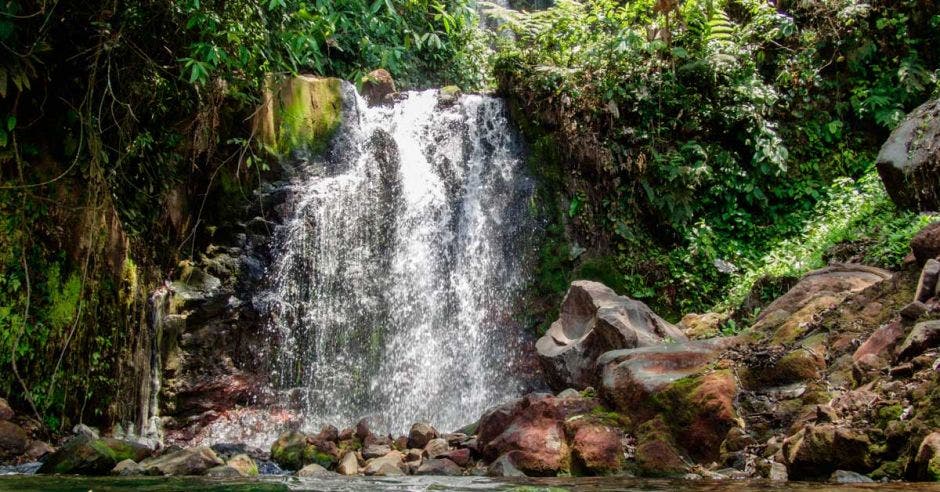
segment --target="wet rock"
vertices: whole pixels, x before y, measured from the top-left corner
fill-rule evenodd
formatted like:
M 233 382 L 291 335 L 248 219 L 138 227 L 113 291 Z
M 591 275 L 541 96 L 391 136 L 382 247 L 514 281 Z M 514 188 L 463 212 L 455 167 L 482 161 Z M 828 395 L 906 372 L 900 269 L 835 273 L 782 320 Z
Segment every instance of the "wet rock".
M 415 473 L 417 475 L 457 476 L 464 474 L 462 468 L 452 461 L 446 458 L 441 458 L 439 459 L 429 459 L 424 461 L 417 469 Z
M 855 430 L 832 424 L 808 425 L 797 433 L 787 438 L 784 442 L 783 451 L 788 467 L 790 479 L 824 479 L 839 469 L 851 471 L 859 470 L 866 471 L 871 468 L 870 443 L 868 437 Z
M 937 284 L 940 277 L 940 262 L 932 258 L 927 260 L 922 270 L 915 293 L 914 301 L 925 302 L 936 295 Z
M 390 466 L 398 468 L 400 473 L 404 467 L 403 459 L 404 455 L 398 451 L 392 451 L 384 456 L 368 460 L 363 471 L 366 475 L 378 475 L 384 466 Z
M 471 456 L 470 450 L 466 448 L 461 448 L 463 449 L 458 449 L 447 452 L 442 457 L 447 459 L 457 464 L 458 466 L 463 467 L 467 466 L 470 462 Z
M 940 166 L 940 99 L 934 99 L 923 104 L 910 112 L 892 133 L 880 149 L 877 159 L 876 167 L 887 191 L 892 200 L 901 208 L 917 211 L 935 211 L 940 209 L 940 184 L 936 176 L 936 171 Z
M 205 471 L 204 475 L 209 477 L 222 478 L 234 478 L 243 476 L 239 471 L 232 467 L 226 465 L 222 465 L 211 468 Z
M 140 462 L 140 466 L 146 475 L 177 476 L 204 475 L 208 470 L 225 464 L 215 453 L 212 449 L 206 446 L 182 449 L 166 453 L 157 457 L 149 458 Z
M 25 453 L 27 457 L 35 461 L 47 455 L 51 454 L 56 451 L 52 446 L 45 442 L 37 440 L 32 440 L 29 444 Z
M 536 349 L 550 385 L 557 390 L 569 387 L 580 389 L 596 384 L 595 361 L 601 354 L 610 350 L 657 345 L 667 340 L 686 340 L 685 336 L 679 328 L 667 322 L 654 313 L 643 303 L 617 294 L 611 289 L 599 283 L 590 281 L 577 281 L 572 283 L 562 303 L 559 319 L 552 324 L 546 334 L 537 341 Z
M 384 456 L 390 452 L 391 448 L 386 445 L 373 444 L 367 446 L 362 449 L 362 454 L 363 458 L 367 460 Z
M 27 449 L 29 442 L 28 434 L 19 426 L 10 421 L 0 420 L 0 459 L 14 457 L 24 453 Z
M 669 476 L 680 476 L 688 471 L 689 465 L 675 444 L 667 426 L 662 419 L 658 417 L 642 425 L 638 430 L 639 437 L 635 453 L 636 464 L 639 470 L 643 475 L 656 477 Z
M 442 436 L 448 443 L 450 446 L 455 447 L 460 446 L 467 441 L 470 437 L 464 433 L 458 433 L 452 433 L 446 434 Z
M 935 431 L 926 436 L 918 448 L 917 453 L 909 466 L 907 474 L 909 479 L 913 480 L 940 481 L 940 431 Z
M 449 451 L 449 446 L 446 440 L 442 438 L 436 438 L 428 442 L 424 449 L 424 456 L 431 458 L 437 458 L 442 456 Z
M 356 432 L 354 428 L 346 428 L 339 432 L 338 441 L 348 441 L 354 438 Z
M 783 482 L 788 481 L 788 474 L 786 466 L 784 464 L 777 462 L 771 462 L 768 472 L 767 478 L 772 481 Z
M 317 464 L 309 464 L 297 471 L 296 476 L 304 478 L 315 477 L 319 477 L 330 476 L 334 474 L 325 468 Z
M 855 472 L 843 470 L 835 470 L 829 478 L 830 482 L 846 484 L 855 483 L 870 483 L 875 481 L 864 475 Z
M 569 434 L 573 434 L 571 441 L 572 455 L 576 463 L 582 466 L 589 472 L 600 475 L 613 473 L 619 471 L 622 467 L 623 447 L 621 430 L 611 427 L 582 419 L 568 424 Z
M 513 457 L 519 455 L 520 451 L 510 451 L 500 456 L 491 463 L 486 472 L 487 476 L 494 477 L 526 477 L 527 475 L 516 467 L 513 460 Z
M 131 459 L 126 459 L 121 461 L 111 470 L 110 474 L 114 476 L 136 476 L 144 474 L 144 470 L 136 462 Z
M 6 399 L 0 398 L 0 421 L 11 420 L 15 414 L 11 407 L 10 407 Z
M 402 451 L 409 449 L 408 442 L 408 436 L 400 436 L 394 440 L 392 444 L 392 448 Z
M 272 445 L 271 450 L 271 459 L 283 469 L 288 470 L 299 470 L 304 464 L 304 456 L 307 446 L 307 436 L 299 431 L 287 431 L 280 434 L 277 439 Z
M 773 344 L 784 344 L 792 342 L 800 338 L 812 324 L 814 317 L 823 310 L 840 303 L 853 293 L 859 292 L 891 277 L 891 273 L 882 269 L 856 264 L 834 264 L 824 268 L 808 273 L 792 288 L 785 294 L 774 301 L 761 312 L 752 328 L 754 332 L 768 334 Z
M 906 360 L 921 354 L 929 349 L 940 345 L 940 320 L 936 321 L 927 321 L 916 324 L 911 331 L 905 340 L 897 350 L 898 360 Z
M 919 265 L 923 265 L 930 259 L 934 259 L 940 256 L 940 222 L 936 222 L 926 226 L 914 236 L 911 242 L 911 249 L 916 260 Z
M 388 97 L 395 93 L 396 89 L 394 80 L 389 72 L 383 69 L 377 69 L 364 76 L 361 82 L 362 92 L 363 97 L 367 100 L 369 106 L 373 106 L 385 103 Z
M 365 442 L 368 438 L 372 436 L 372 432 L 371 431 L 367 419 L 362 419 L 356 424 L 355 431 L 355 436 L 361 441 Z
M 513 455 L 513 465 L 529 475 L 553 475 L 567 467 L 570 453 L 564 434 L 564 422 L 571 417 L 588 413 L 600 403 L 594 398 L 557 398 L 548 394 L 531 394 L 489 410 L 482 416 L 478 429 L 478 446 L 484 456 L 493 459 L 510 451 L 520 451 Z
M 123 441 L 111 438 L 93 439 L 83 436 L 75 436 L 64 444 L 55 452 L 48 456 L 37 472 L 43 474 L 53 474 L 106 475 L 121 461 L 128 459 L 138 462 L 151 454 L 151 450 L 145 446 L 131 441 Z
M 379 476 L 403 476 L 407 474 L 403 471 L 401 467 L 388 463 L 383 463 L 370 475 Z
M 359 472 L 359 468 L 358 461 L 354 452 L 348 451 L 342 457 L 337 468 L 337 472 L 342 475 L 357 475 Z
M 432 439 L 438 438 L 438 432 L 428 423 L 416 423 L 410 428 L 407 447 L 423 449 Z
M 409 449 L 405 456 L 404 461 L 408 462 L 421 461 L 423 457 L 423 450 L 419 449 Z
M 254 459 L 245 454 L 238 454 L 227 460 L 226 465 L 236 470 L 240 476 L 250 477 L 259 476 L 259 469 Z
M 440 89 L 438 97 L 438 105 L 441 107 L 451 106 L 457 102 L 462 92 L 458 86 L 451 85 L 445 86 Z
M 315 440 L 320 441 L 324 441 L 337 442 L 339 439 L 339 430 L 334 426 L 330 425 L 326 425 L 321 428 L 321 430 L 314 438 Z

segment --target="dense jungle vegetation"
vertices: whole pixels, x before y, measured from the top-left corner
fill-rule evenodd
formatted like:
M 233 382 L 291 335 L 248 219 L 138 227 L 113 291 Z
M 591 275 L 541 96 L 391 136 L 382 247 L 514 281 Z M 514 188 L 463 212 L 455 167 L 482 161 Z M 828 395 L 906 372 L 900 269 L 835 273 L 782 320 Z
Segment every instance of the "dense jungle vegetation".
M 549 230 L 534 280 L 536 319 L 545 321 L 572 278 L 595 278 L 670 315 L 713 309 L 736 312 L 739 321 L 752 313 L 738 308 L 748 296 L 770 297 L 786 286 L 786 280 L 835 256 L 895 268 L 906 253 L 909 237 L 930 218 L 895 209 L 873 171 L 874 153 L 904 114 L 940 90 L 940 7 L 935 0 L 819 0 L 767 2 L 760 0 L 561 0 L 549 8 L 528 13 L 483 6 L 500 23 L 496 33 L 481 32 L 478 6 L 470 0 L 158 0 L 140 1 L 0 0 L 0 367 L 0 392 L 55 431 L 76 421 L 126 418 L 134 408 L 133 384 L 147 353 L 146 294 L 207 243 L 258 182 L 277 170 L 276 160 L 253 141 L 249 120 L 270 78 L 302 73 L 336 76 L 357 82 L 372 68 L 386 68 L 404 89 L 456 84 L 467 90 L 496 89 L 511 100 L 516 121 L 531 144 L 531 168 L 543 185 L 535 206 L 547 216 Z

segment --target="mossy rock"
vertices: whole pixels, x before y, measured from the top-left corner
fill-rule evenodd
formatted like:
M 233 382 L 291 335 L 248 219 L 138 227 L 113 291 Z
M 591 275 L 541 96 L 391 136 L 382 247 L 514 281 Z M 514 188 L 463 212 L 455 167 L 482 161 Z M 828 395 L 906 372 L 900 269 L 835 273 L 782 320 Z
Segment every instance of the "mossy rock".
M 325 151 L 342 120 L 342 82 L 336 78 L 321 78 L 310 76 L 296 76 L 281 83 L 278 89 L 269 88 L 266 93 L 264 102 L 256 117 L 255 124 L 256 137 L 270 150 L 279 155 L 283 155 L 293 150 L 305 150 L 315 154 Z
M 303 467 L 307 448 L 306 435 L 297 431 L 286 431 L 279 435 L 278 439 L 272 444 L 271 451 L 271 457 L 274 462 L 278 464 L 281 468 L 289 470 L 297 470 Z
M 316 464 L 330 470 L 337 463 L 337 458 L 330 454 L 322 451 L 313 445 L 308 445 L 304 451 L 303 456 L 303 461 L 304 465 L 309 464 Z
M 52 474 L 106 475 L 120 462 L 129 459 L 137 462 L 150 455 L 151 450 L 141 444 L 109 438 L 94 439 L 86 436 L 78 436 L 70 440 L 58 450 L 47 458 L 37 473 Z

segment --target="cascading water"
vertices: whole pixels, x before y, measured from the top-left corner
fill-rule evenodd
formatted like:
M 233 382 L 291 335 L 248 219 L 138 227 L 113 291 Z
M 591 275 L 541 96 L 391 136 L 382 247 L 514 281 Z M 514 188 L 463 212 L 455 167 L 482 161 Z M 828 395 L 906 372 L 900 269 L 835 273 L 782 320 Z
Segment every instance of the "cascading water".
M 533 185 L 525 173 L 522 147 L 508 121 L 502 100 L 486 96 L 466 94 L 450 105 L 439 104 L 438 91 L 412 92 L 394 106 L 369 108 L 350 85 L 344 86 L 344 122 L 329 154 L 311 161 L 305 174 L 295 182 L 292 216 L 278 233 L 279 255 L 272 269 L 274 287 L 265 295 L 272 306 L 270 327 L 278 341 L 274 375 L 283 403 L 299 409 L 306 428 L 316 430 L 321 424 L 347 425 L 368 416 L 376 429 L 402 433 L 414 421 L 428 421 L 446 431 L 469 423 L 488 407 L 522 393 L 531 371 L 521 368 L 523 331 L 514 317 L 515 298 L 526 281 L 526 266 L 537 225 L 528 211 Z

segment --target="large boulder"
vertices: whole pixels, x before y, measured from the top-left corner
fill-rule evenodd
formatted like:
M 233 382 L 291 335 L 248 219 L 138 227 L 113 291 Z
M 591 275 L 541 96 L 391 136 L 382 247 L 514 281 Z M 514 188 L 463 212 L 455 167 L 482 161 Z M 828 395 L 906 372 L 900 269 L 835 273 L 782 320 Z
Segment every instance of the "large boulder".
M 29 437 L 25 430 L 12 422 L 4 420 L 0 420 L 0 459 L 11 458 L 23 454 L 27 449 L 29 442 Z
M 429 459 L 424 461 L 417 469 L 415 473 L 417 475 L 455 476 L 459 476 L 463 474 L 462 468 L 448 458 L 441 458 L 439 459 Z
M 630 416 L 636 422 L 643 422 L 661 414 L 675 431 L 677 443 L 685 448 L 692 457 L 701 460 L 711 460 L 718 457 L 721 443 L 730 428 L 738 424 L 738 417 L 733 403 L 739 391 L 734 375 L 729 370 L 716 370 L 712 366 L 723 350 L 738 343 L 736 338 L 719 338 L 608 352 L 599 358 L 598 364 L 602 369 L 602 396 L 621 412 Z
M 298 75 L 283 81 L 276 86 L 269 82 L 263 97 L 262 105 L 255 114 L 254 131 L 256 137 L 270 149 L 282 154 L 296 149 L 307 149 L 313 152 L 319 152 L 325 149 L 341 122 L 342 96 L 342 80 L 334 78 L 323 78 L 306 75 Z
M 908 479 L 917 480 L 940 481 L 940 431 L 935 431 L 925 437 L 918 449 L 917 453 L 909 467 L 908 472 Z
M 821 425 L 808 425 L 784 441 L 783 450 L 790 479 L 825 479 L 838 470 L 866 472 L 870 470 L 872 464 L 870 452 L 871 443 L 868 437 L 853 429 L 834 424 L 823 424 Z
M 940 345 L 940 320 L 932 320 L 919 323 L 915 325 L 905 340 L 897 350 L 899 360 L 904 360 L 909 359 L 922 353 L 929 349 Z
M 918 232 L 911 241 L 911 250 L 918 264 L 924 265 L 930 259 L 936 259 L 940 254 L 940 222 L 935 222 L 928 225 Z
M 600 283 L 589 281 L 577 281 L 572 283 L 562 303 L 559 319 L 552 324 L 546 334 L 537 341 L 536 348 L 549 382 L 556 391 L 571 387 L 582 389 L 596 384 L 595 360 L 603 353 L 612 350 L 657 345 L 669 340 L 678 341 L 687 339 L 682 330 L 662 319 L 641 302 L 617 294 L 611 289 Z
M 576 465 L 582 467 L 588 472 L 595 475 L 603 475 L 617 472 L 623 467 L 623 434 L 620 429 L 593 421 L 589 419 L 574 419 L 567 423 L 568 433 L 571 437 L 571 445 L 573 461 Z
M 785 294 L 774 301 L 761 312 L 751 330 L 757 334 L 769 337 L 772 344 L 787 344 L 797 340 L 804 334 L 818 313 L 845 300 L 849 295 L 863 290 L 891 277 L 891 273 L 882 269 L 856 264 L 834 264 L 827 267 L 808 273 L 793 287 Z
M 138 462 L 151 454 L 151 450 L 142 444 L 109 438 L 94 439 L 87 436 L 76 436 L 69 440 L 55 452 L 48 456 L 37 472 L 43 474 L 54 474 L 107 475 L 119 462 L 128 459 Z
M 492 460 L 511 451 L 519 451 L 513 454 L 512 463 L 518 469 L 531 476 L 554 475 L 561 471 L 570 469 L 570 448 L 567 443 L 564 425 L 569 418 L 586 414 L 600 405 L 594 398 L 559 398 L 546 394 L 531 394 L 489 410 L 482 416 L 477 430 L 478 447 L 484 456 Z
M 407 444 L 409 448 L 417 448 L 422 449 L 433 439 L 438 438 L 438 431 L 428 423 L 415 423 L 410 430 Z
M 940 206 L 940 99 L 934 99 L 923 104 L 910 113 L 892 133 L 882 147 L 877 158 L 877 169 L 890 197 L 899 207 L 919 211 L 937 211 Z
M 146 475 L 181 476 L 187 476 L 202 475 L 211 469 L 225 465 L 212 449 L 206 446 L 183 449 L 166 453 L 162 455 L 144 460 L 139 464 Z M 236 474 L 240 473 L 232 467 Z

